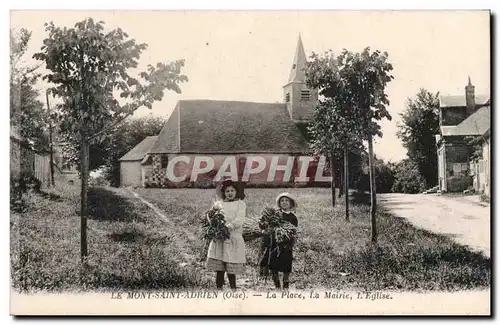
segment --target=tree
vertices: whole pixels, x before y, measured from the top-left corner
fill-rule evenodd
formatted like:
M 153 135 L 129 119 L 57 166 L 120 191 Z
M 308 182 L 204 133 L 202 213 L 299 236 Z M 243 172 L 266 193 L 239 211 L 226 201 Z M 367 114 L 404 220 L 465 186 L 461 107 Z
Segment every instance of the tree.
M 439 134 L 439 93 L 434 94 L 422 88 L 413 98 L 408 98 L 406 103 L 404 112 L 400 114 L 402 122 L 397 124 L 399 129 L 397 135 L 402 141 L 403 145 L 407 150 L 407 157 L 416 164 L 419 172 L 424 178 L 427 187 L 436 185 L 438 170 L 435 134 Z
M 329 135 L 325 133 L 323 139 L 328 139 L 329 142 L 323 143 L 333 146 L 337 143 L 345 143 L 344 148 L 366 140 L 368 144 L 370 172 L 371 198 L 372 242 L 376 242 L 377 238 L 376 227 L 376 201 L 375 168 L 373 150 L 373 136 L 383 136 L 378 121 L 385 118 L 391 121 L 391 116 L 385 107 L 390 104 L 384 89 L 393 78 L 390 72 L 393 68 L 391 64 L 387 62 L 388 54 L 377 51 L 371 52 L 369 46 L 361 53 L 354 53 L 344 49 L 339 56 L 335 56 L 332 51 L 328 51 L 322 57 L 314 53 L 306 68 L 307 85 L 312 87 L 320 89 L 320 95 L 324 97 L 330 108 L 324 116 L 328 120 L 324 123 L 331 125 L 329 130 L 327 125 L 321 129 L 330 131 Z
M 310 126 L 310 131 L 312 138 L 311 147 L 315 152 L 325 154 L 330 157 L 332 169 L 332 190 L 335 186 L 337 157 L 344 157 L 344 180 L 346 196 L 346 220 L 349 220 L 347 187 L 349 183 L 348 170 L 348 157 L 350 149 L 359 147 L 361 143 L 359 134 L 360 130 L 356 123 L 355 110 L 352 109 L 350 91 L 346 86 L 345 77 L 342 61 L 347 52 L 343 53 L 337 57 L 331 50 L 321 55 L 313 53 L 305 68 L 307 86 L 319 90 L 320 98 Z M 332 191 L 332 203 L 335 205 L 335 193 Z
M 104 163 L 104 177 L 110 182 L 111 186 L 119 186 L 120 180 L 120 164 L 119 159 L 143 140 L 145 137 L 158 135 L 166 121 L 160 117 L 155 117 L 149 116 L 136 119 L 127 120 L 116 129 L 108 139 L 110 140 L 106 144 L 107 150 L 103 153 Z
M 371 241 L 376 243 L 377 239 L 376 216 L 376 188 L 375 165 L 373 149 L 373 136 L 383 137 L 378 121 L 385 119 L 391 120 L 392 118 L 387 109 L 389 102 L 385 89 L 387 85 L 394 77 L 389 73 L 393 70 L 392 64 L 387 62 L 388 56 L 387 52 L 382 53 L 378 50 L 371 52 L 368 46 L 363 52 L 354 54 L 349 52 L 345 52 L 346 71 L 348 88 L 354 104 L 355 114 L 358 122 L 361 127 L 362 138 L 368 142 L 369 168 L 370 172 L 371 204 L 370 210 L 371 218 Z
M 419 193 L 425 189 L 425 181 L 419 172 L 418 167 L 416 163 L 409 159 L 405 159 L 395 165 L 394 183 L 392 188 L 392 192 L 401 193 L 405 193 L 412 194 Z
M 34 54 L 34 58 L 44 62 L 49 72 L 43 78 L 54 85 L 50 89 L 51 95 L 63 99 L 58 111 L 60 132 L 75 150 L 79 150 L 79 169 L 81 180 L 81 258 L 84 263 L 87 255 L 86 227 L 87 209 L 87 193 L 89 170 L 89 147 L 91 143 L 100 143 L 126 118 L 130 116 L 140 107 L 147 107 L 151 109 L 154 102 L 162 100 L 165 88 L 180 93 L 179 83 L 187 81 L 187 77 L 181 74 L 181 68 L 185 65 L 183 60 L 147 66 L 147 71 L 141 72 L 137 78 L 132 77 L 128 71 L 138 67 L 138 60 L 142 52 L 147 48 L 147 44 L 139 44 L 119 28 L 104 33 L 104 22 L 95 22 L 91 17 L 75 24 L 74 28 L 58 27 L 52 22 L 45 24 L 45 29 L 48 34 L 39 53 Z M 115 97 L 115 93 L 119 93 L 121 102 Z
M 348 166 L 345 159 L 343 165 L 338 157 L 344 157 L 349 147 L 356 147 L 360 145 L 360 142 L 348 132 L 347 120 L 342 114 L 345 114 L 345 106 L 337 105 L 334 97 L 319 100 L 309 127 L 309 132 L 311 136 L 311 147 L 316 154 L 324 154 L 328 156 L 330 161 L 330 166 L 332 177 L 332 205 L 335 206 L 335 182 L 339 179 L 337 171 L 340 164 L 344 167 L 344 173 Z M 348 203 L 346 202 L 346 218 L 348 221 Z M 348 194 L 345 199 L 348 200 Z M 343 183 L 348 184 L 348 182 Z
M 31 36 L 31 32 L 25 29 L 16 30 L 10 29 L 10 120 L 11 126 L 16 127 L 21 137 L 23 137 L 33 150 L 44 153 L 48 151 L 48 139 L 46 129 L 46 124 L 47 115 L 43 108 L 43 103 L 38 99 L 40 94 L 35 87 L 40 75 L 36 70 L 40 67 L 36 65 L 28 65 L 24 60 Z

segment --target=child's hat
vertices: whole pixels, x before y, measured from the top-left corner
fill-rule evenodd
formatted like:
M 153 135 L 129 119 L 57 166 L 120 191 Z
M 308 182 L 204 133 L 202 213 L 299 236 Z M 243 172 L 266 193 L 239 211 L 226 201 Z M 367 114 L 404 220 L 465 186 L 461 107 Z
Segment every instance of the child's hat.
M 276 199 L 276 203 L 279 207 L 279 201 L 282 197 L 286 197 L 292 201 L 295 209 L 296 207 L 297 209 L 297 202 L 293 195 L 287 192 L 285 192 L 280 194 L 279 194 Z

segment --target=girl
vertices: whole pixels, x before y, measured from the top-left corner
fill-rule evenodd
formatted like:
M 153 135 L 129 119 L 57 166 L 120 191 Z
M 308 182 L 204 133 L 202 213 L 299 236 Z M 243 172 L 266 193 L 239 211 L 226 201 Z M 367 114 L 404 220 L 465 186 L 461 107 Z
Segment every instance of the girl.
M 278 272 L 283 272 L 283 289 L 289 289 L 289 276 L 292 270 L 293 251 L 294 239 L 278 245 L 276 243 L 276 239 L 274 234 L 265 234 L 262 247 L 265 252 L 260 264 L 261 268 L 266 266 L 271 272 L 274 284 L 278 290 L 281 286 Z M 276 199 L 276 203 L 279 209 L 281 210 L 283 219 L 298 227 L 298 222 L 297 218 L 293 212 L 296 209 L 297 205 L 296 201 L 290 193 L 281 193 Z
M 244 191 L 242 186 L 230 180 L 224 180 L 217 188 L 217 194 L 220 200 L 215 203 L 221 206 L 229 232 L 230 238 L 224 241 L 217 240 L 217 241 L 212 240 L 209 246 L 206 263 L 206 267 L 211 270 L 216 272 L 216 285 L 219 290 L 224 286 L 224 275 L 226 272 L 231 289 L 236 289 L 236 274 L 242 274 L 246 263 L 245 250 L 245 243 L 242 235 L 243 229 L 243 223 L 246 216 L 246 205 L 243 200 L 245 196 Z

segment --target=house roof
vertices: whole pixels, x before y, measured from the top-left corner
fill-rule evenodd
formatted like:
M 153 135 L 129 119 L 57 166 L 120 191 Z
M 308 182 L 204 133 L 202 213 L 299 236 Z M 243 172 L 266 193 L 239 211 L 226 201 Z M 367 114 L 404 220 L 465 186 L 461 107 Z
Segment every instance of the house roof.
M 266 152 L 275 153 L 300 153 L 308 151 L 308 144 L 298 128 L 289 116 L 286 104 L 233 101 L 198 100 L 184 100 L 179 102 L 159 135 L 157 140 L 150 153 L 254 153 Z
M 141 161 L 151 148 L 154 144 L 158 137 L 156 136 L 148 136 L 138 144 L 132 149 L 119 159 L 119 161 Z
M 441 126 L 441 131 L 444 136 L 456 136 L 479 135 L 483 135 L 489 130 L 490 126 L 490 106 L 484 106 L 479 109 L 473 114 L 459 124 L 455 126 Z
M 458 96 L 441 96 L 440 99 L 440 107 L 465 107 L 466 105 L 466 99 L 465 95 L 462 95 Z M 488 95 L 476 95 L 475 98 L 476 106 L 483 106 L 488 104 L 489 102 L 490 96 Z

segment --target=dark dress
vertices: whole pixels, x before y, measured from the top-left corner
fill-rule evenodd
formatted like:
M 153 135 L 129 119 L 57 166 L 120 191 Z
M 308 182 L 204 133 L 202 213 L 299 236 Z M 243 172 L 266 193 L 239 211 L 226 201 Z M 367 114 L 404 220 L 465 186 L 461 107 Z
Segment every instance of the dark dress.
M 260 262 L 260 268 L 268 266 L 269 270 L 274 271 L 290 273 L 292 271 L 293 251 L 293 241 L 289 241 L 281 244 L 278 246 L 276 243 L 275 235 L 264 235 L 262 246 L 262 251 L 264 251 L 264 254 Z M 298 221 L 295 215 L 291 212 L 283 212 L 282 218 L 297 227 L 298 225 Z M 269 259 L 269 253 L 271 250 L 271 255 Z

